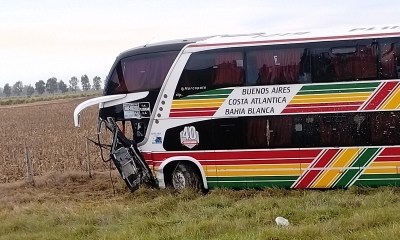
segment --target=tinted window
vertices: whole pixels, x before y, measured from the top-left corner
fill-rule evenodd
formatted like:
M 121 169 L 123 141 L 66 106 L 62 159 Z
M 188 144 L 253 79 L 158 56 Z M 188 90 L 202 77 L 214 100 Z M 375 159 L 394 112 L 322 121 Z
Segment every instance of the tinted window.
M 400 111 L 394 112 L 343 113 L 331 114 L 295 115 L 230 118 L 208 120 L 190 124 L 196 128 L 200 135 L 200 144 L 192 149 L 195 150 L 253 149 L 266 148 L 295 148 L 328 147 L 371 146 L 396 145 L 400 145 Z M 184 127 L 183 125 L 167 130 L 164 146 L 167 150 L 188 150 L 188 148 L 183 146 L 180 141 L 180 134 Z
M 297 147 L 327 147 L 350 146 L 366 146 L 395 145 L 400 144 L 400 112 L 374 112 L 370 113 L 355 113 L 333 114 L 290 116 L 256 117 L 250 117 L 246 119 L 246 127 L 245 132 L 248 148 L 274 148 Z
M 224 119 L 214 119 L 213 122 L 214 146 L 216 150 L 222 149 L 241 149 L 245 148 L 245 144 L 243 124 L 243 118 L 226 118 Z
M 387 41 L 383 41 L 380 45 L 380 73 L 381 79 L 395 79 L 399 77 L 400 73 L 400 46 L 399 41 L 395 41 L 385 40 Z
M 292 48 L 282 49 L 278 48 L 274 49 L 269 48 L 253 50 L 247 52 L 247 85 L 262 85 L 285 84 L 307 83 L 311 81 L 310 74 L 309 56 L 307 48 Z
M 235 50 L 227 52 L 209 51 L 196 53 L 192 54 L 187 63 L 182 73 L 177 86 L 175 96 L 185 96 L 196 92 L 224 87 L 239 86 L 244 83 L 244 70 L 243 66 L 244 64 L 242 52 Z
M 145 91 L 157 89 L 161 87 L 170 68 L 178 53 L 176 50 L 171 52 L 167 52 L 153 53 L 134 56 L 122 59 L 116 66 L 110 79 L 107 94 L 126 93 Z
M 378 43 L 371 40 L 361 41 L 341 41 L 331 42 L 315 43 L 311 44 L 312 54 L 312 72 L 313 82 L 327 82 L 346 81 L 359 80 L 378 79 Z

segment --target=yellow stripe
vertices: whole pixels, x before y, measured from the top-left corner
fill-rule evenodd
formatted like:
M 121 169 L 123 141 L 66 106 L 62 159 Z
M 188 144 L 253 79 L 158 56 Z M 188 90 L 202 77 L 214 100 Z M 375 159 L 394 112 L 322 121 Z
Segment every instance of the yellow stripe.
M 175 100 L 174 99 L 173 104 L 192 104 L 199 103 L 214 102 L 218 102 L 222 103 L 226 100 L 225 99 L 215 98 L 211 99 L 201 99 L 185 100 Z
M 349 148 L 340 153 L 332 162 L 328 168 L 335 168 L 331 170 L 325 170 L 320 176 L 317 180 L 312 186 L 314 188 L 325 188 L 330 187 L 335 180 L 341 175 L 344 169 L 345 168 L 349 166 L 351 162 L 355 159 L 359 152 L 359 148 Z
M 400 89 L 398 86 L 397 88 L 394 92 L 384 103 L 380 108 L 380 109 L 389 110 L 393 109 L 397 109 L 400 103 Z
M 364 174 L 372 174 L 387 173 L 391 173 L 396 174 L 400 173 L 400 161 L 394 161 L 392 162 L 372 162 L 369 166 L 364 172 Z
M 362 97 L 368 97 L 372 94 L 370 93 L 337 93 L 333 94 L 319 94 L 301 95 L 297 95 L 292 98 L 295 99 L 317 99 L 323 98 L 321 99 L 330 98 L 343 98 Z
M 369 97 L 360 96 L 356 96 L 358 97 L 351 97 L 335 98 L 331 97 L 321 98 L 300 99 L 294 98 L 290 101 L 290 104 L 294 104 L 311 103 L 324 103 L 343 102 L 351 102 L 360 101 L 364 101 Z
M 259 170 L 264 169 L 268 170 L 269 169 L 294 169 L 307 168 L 308 164 L 305 166 L 298 163 L 299 164 L 265 164 L 239 165 L 218 165 L 210 166 L 209 164 L 208 169 L 211 170 L 223 171 L 226 170 L 236 170 L 255 169 Z
M 208 172 L 210 173 L 206 175 L 209 177 L 233 177 L 238 176 L 236 177 L 243 176 L 276 176 L 295 175 L 299 175 L 303 172 L 299 169 L 295 170 L 281 170 L 261 171 L 255 171 L 249 170 L 243 171 L 237 170 L 239 171 L 222 171 L 217 173 L 213 172 Z
M 173 101 L 172 106 L 173 109 L 185 108 L 202 107 L 220 107 L 223 103 L 226 100 L 222 99 L 206 99 L 202 100 L 195 100 L 177 101 Z
M 381 168 L 369 168 L 364 171 L 364 174 L 398 174 L 400 171 L 400 169 L 398 167 L 394 167 L 393 165 L 393 167 Z
M 393 161 L 387 162 L 384 161 L 380 162 L 372 162 L 368 168 L 369 170 L 369 168 L 378 167 L 384 167 L 386 166 L 391 167 L 395 167 L 400 166 L 400 161 Z

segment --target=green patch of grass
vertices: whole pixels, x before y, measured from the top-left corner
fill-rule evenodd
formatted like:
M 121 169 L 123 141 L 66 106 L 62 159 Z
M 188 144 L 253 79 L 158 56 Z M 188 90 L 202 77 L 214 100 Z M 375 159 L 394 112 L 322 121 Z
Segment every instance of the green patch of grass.
M 74 98 L 85 97 L 92 97 L 99 96 L 102 94 L 99 92 L 83 92 L 79 93 L 67 93 L 63 94 L 45 95 L 38 95 L 27 97 L 29 96 L 21 97 L 0 98 L 0 106 L 14 105 L 19 104 L 24 104 L 37 102 L 46 101 L 58 100 Z
M 0 208 L 0 239 L 376 239 L 396 239 L 400 232 L 400 215 L 398 214 L 400 197 L 396 188 L 381 188 L 375 189 L 353 188 L 349 190 L 316 191 L 312 190 L 294 190 L 266 189 L 261 191 L 251 190 L 236 190 L 216 189 L 205 195 L 190 191 L 185 191 L 180 194 L 170 190 L 159 190 L 143 188 L 133 194 L 119 190 L 117 196 L 76 197 L 63 195 L 59 200 L 53 195 L 58 193 L 47 190 L 42 195 Z M 291 222 L 288 227 L 278 227 L 274 220 L 278 216 L 283 216 Z

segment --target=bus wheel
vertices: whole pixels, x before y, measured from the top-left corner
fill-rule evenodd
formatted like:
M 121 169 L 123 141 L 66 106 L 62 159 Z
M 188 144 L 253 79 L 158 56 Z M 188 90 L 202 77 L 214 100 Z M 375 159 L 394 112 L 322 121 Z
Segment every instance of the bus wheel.
M 171 184 L 173 188 L 179 191 L 181 191 L 186 188 L 200 190 L 202 190 L 202 182 L 200 174 L 198 170 L 193 164 L 183 163 L 178 163 L 174 169 L 173 170 L 171 176 Z

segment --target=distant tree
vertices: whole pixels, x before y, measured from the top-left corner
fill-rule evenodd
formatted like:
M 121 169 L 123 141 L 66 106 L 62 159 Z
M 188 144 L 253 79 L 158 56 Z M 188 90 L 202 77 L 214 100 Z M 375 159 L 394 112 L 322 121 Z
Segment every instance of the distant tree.
M 102 82 L 100 77 L 96 76 L 93 78 L 93 90 L 99 91 L 101 88 L 101 82 Z
M 27 85 L 26 92 L 27 96 L 30 97 L 35 91 L 35 90 L 30 84 L 28 87 Z
M 11 94 L 11 85 L 10 87 L 9 83 L 6 83 L 3 89 L 3 93 L 7 96 L 5 97 L 9 97 Z
M 46 85 L 44 81 L 43 80 L 39 80 L 39 81 L 35 83 L 35 90 L 39 93 L 37 94 L 41 95 L 45 92 L 46 88 Z
M 21 92 L 22 94 L 23 89 L 23 85 L 21 81 L 17 81 L 14 85 L 13 84 L 12 91 L 15 95 L 20 96 Z
M 58 85 L 59 88 L 62 93 L 68 92 L 68 87 L 61 79 Z
M 69 80 L 70 87 L 69 85 L 70 90 L 75 92 L 75 94 L 77 90 L 78 80 L 75 76 L 73 77 Z
M 51 94 L 53 94 L 58 91 L 58 86 L 57 79 L 54 77 L 50 78 L 49 78 L 46 83 L 46 91 Z
M 81 81 L 82 89 L 85 91 L 87 91 L 91 89 L 91 87 L 88 76 L 87 75 L 83 75 L 82 77 L 81 75 Z

